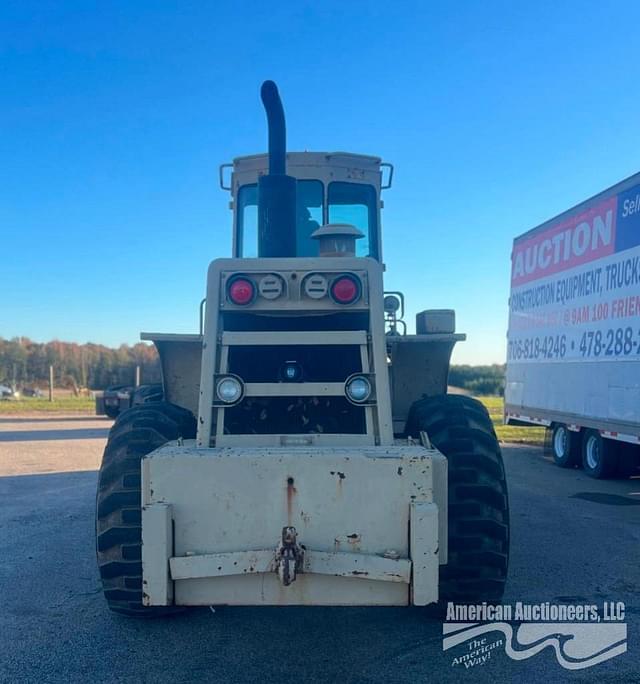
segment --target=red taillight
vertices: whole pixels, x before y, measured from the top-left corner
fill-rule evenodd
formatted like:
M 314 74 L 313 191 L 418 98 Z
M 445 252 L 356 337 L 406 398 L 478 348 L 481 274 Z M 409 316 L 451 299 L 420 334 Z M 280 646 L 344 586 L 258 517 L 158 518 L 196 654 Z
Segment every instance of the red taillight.
M 331 295 L 335 302 L 342 304 L 350 304 L 358 300 L 360 296 L 360 283 L 354 276 L 344 275 L 336 279 L 331 286 Z
M 255 291 L 255 286 L 251 281 L 245 278 L 235 278 L 228 287 L 228 294 L 230 301 L 237 305 L 245 305 L 250 303 L 254 299 Z

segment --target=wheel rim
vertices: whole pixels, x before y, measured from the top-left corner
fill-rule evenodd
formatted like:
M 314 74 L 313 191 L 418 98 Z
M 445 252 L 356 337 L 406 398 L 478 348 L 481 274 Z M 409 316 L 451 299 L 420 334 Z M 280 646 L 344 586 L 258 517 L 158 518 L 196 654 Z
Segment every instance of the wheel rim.
M 586 459 L 588 467 L 593 470 L 597 468 L 599 464 L 600 458 L 599 448 L 598 441 L 595 436 L 590 436 L 587 441 L 586 448 Z
M 566 427 L 558 427 L 554 435 L 553 442 L 554 452 L 557 458 L 564 458 L 566 454 L 568 437 Z

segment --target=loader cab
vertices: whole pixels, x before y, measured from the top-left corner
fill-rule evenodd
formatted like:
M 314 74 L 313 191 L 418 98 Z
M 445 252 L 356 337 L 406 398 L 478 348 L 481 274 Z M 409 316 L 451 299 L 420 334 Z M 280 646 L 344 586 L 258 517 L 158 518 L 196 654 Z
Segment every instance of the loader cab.
M 296 257 L 318 257 L 318 241 L 311 238 L 311 233 L 324 224 L 350 224 L 356 226 L 365 236 L 357 241 L 356 256 L 382 260 L 380 210 L 382 206 L 381 191 L 391 186 L 393 167 L 376 157 L 348 153 L 292 152 L 286 155 L 288 174 L 296 179 Z M 236 158 L 233 163 L 220 166 L 220 183 L 222 188 L 231 192 L 232 198 L 230 205 L 233 211 L 233 256 L 237 258 L 252 258 L 258 256 L 258 179 L 268 172 L 268 155 L 263 154 Z

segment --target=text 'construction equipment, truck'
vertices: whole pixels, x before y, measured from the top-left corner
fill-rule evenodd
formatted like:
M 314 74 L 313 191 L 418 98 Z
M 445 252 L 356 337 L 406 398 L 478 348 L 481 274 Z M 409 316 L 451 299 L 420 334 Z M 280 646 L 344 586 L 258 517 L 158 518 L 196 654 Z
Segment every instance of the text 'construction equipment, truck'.
M 156 343 L 162 366 L 164 396 L 121 412 L 110 433 L 99 476 L 96 520 L 97 556 L 105 595 L 111 610 L 128 615 L 160 615 L 188 605 L 426 605 L 446 601 L 499 601 L 507 575 L 509 532 L 507 489 L 500 450 L 487 410 L 471 397 L 446 395 L 450 353 L 458 340 L 453 310 L 426 310 L 417 315 L 416 334 L 406 334 L 403 294 L 384 292 L 380 212 L 382 189 L 391 185 L 393 168 L 376 157 L 345 153 L 286 153 L 284 112 L 275 83 L 266 81 L 261 92 L 269 126 L 269 154 L 238 158 L 221 168 L 221 185 L 231 192 L 233 212 L 233 257 L 213 260 L 208 271 L 206 301 L 199 335 L 149 333 L 142 336 Z
M 543 425 L 548 428 L 554 460 L 561 468 L 582 465 L 588 475 L 598 478 L 630 475 L 637 466 L 640 453 L 640 173 L 622 182 L 515 239 L 513 246 L 505 403 L 506 423 Z

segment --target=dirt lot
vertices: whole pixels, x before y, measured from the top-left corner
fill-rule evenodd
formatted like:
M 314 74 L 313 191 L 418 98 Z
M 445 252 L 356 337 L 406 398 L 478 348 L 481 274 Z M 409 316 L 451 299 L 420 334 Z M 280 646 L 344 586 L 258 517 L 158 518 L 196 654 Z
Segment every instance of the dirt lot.
M 341 682 L 345 684 L 448 682 L 572 681 L 579 682 L 640 682 L 640 555 L 640 480 L 594 482 L 577 470 L 558 470 L 537 448 L 507 445 L 503 449 L 510 489 L 512 532 L 510 575 L 504 602 L 555 602 L 573 604 L 625 601 L 629 651 L 585 670 L 563 670 L 550 646 L 523 660 L 508 658 L 503 646 L 491 651 L 487 661 L 471 668 L 454 665 L 454 657 L 464 656 L 464 650 L 442 651 L 442 622 L 426 618 L 420 609 L 399 608 L 217 608 L 215 613 L 205 607 L 160 621 L 130 621 L 107 612 L 95 566 L 93 518 L 97 469 L 111 420 L 87 416 L 41 416 L 0 416 L 0 631 L 0 682 L 170 682 Z M 494 643 L 502 634 L 494 631 L 487 636 Z

